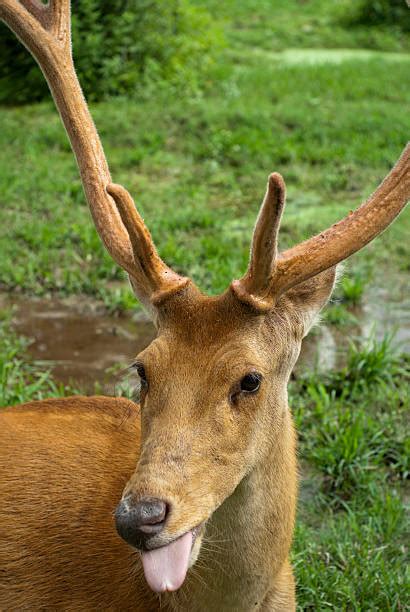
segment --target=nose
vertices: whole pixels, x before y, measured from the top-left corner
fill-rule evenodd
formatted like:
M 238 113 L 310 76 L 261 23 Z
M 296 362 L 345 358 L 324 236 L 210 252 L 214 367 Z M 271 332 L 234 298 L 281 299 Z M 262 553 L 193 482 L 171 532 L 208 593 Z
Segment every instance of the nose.
M 163 500 L 147 497 L 135 502 L 130 495 L 121 501 L 117 507 L 115 514 L 116 529 L 119 535 L 129 544 L 141 550 L 146 550 L 148 541 L 153 535 L 157 535 L 163 530 L 168 512 L 168 506 Z

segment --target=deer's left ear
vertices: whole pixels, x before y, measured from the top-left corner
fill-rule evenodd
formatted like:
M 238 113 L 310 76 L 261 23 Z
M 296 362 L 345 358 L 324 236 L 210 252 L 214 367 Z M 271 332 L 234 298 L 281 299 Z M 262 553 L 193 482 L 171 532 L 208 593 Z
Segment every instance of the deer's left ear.
M 278 306 L 280 309 L 284 309 L 297 325 L 301 331 L 302 337 L 306 336 L 314 323 L 320 311 L 328 301 L 331 295 L 335 285 L 337 274 L 337 268 L 333 267 L 319 274 L 308 280 L 301 283 L 290 289 L 279 299 Z

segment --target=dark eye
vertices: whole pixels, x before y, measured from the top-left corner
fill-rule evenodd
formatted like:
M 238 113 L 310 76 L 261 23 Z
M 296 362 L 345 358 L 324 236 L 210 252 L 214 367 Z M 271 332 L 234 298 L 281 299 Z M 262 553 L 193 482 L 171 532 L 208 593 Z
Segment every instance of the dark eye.
M 135 367 L 136 367 L 138 375 L 139 375 L 141 383 L 141 386 L 145 388 L 148 386 L 148 382 L 144 366 L 140 363 L 137 363 Z
M 259 389 L 261 382 L 261 375 L 255 372 L 254 373 L 250 373 L 246 375 L 241 379 L 240 384 L 240 388 L 241 392 L 250 393 L 254 393 Z

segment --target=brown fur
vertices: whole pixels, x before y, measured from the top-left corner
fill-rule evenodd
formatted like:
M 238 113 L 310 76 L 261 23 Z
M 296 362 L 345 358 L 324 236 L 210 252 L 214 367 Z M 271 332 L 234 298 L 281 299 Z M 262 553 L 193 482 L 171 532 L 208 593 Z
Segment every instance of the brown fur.
M 299 353 L 302 338 L 331 291 L 335 272 L 322 274 L 313 282 L 282 297 L 277 309 L 265 316 L 240 303 L 229 290 L 222 298 L 205 298 L 192 286 L 183 289 L 184 295 L 171 297 L 158 312 L 158 337 L 140 356 L 149 378 L 149 391 L 142 396 L 141 437 L 139 406 L 125 399 L 73 397 L 26 404 L 0 412 L 0 610 L 157 610 L 216 611 L 295 610 L 294 585 L 288 558 L 293 529 L 296 497 L 295 437 L 286 394 L 287 381 Z M 138 554 L 116 535 L 112 516 L 123 490 L 137 497 L 144 493 L 170 501 L 173 509 L 158 543 L 168 542 L 204 521 L 205 528 L 192 550 L 197 559 L 178 593 L 155 596 L 145 583 Z M 228 400 L 230 389 L 246 372 L 253 368 L 265 375 L 259 391 L 231 405 Z

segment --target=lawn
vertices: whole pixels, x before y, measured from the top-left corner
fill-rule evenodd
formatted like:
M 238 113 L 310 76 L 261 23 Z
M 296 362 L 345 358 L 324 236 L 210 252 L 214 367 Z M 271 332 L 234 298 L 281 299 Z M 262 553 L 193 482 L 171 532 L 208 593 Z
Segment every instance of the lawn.
M 242 0 L 221 2 L 196 0 L 219 20 L 226 41 L 201 90 L 187 94 L 165 83 L 151 87 L 132 99 L 115 98 L 91 107 L 115 180 L 130 189 L 166 262 L 193 278 L 206 293 L 220 292 L 246 268 L 251 231 L 270 171 L 281 171 L 288 184 L 287 208 L 282 226 L 281 247 L 286 247 L 329 226 L 365 199 L 389 170 L 405 144 L 409 134 L 410 74 L 409 39 L 398 28 L 351 26 L 346 21 L 354 2 Z M 408 420 L 410 363 L 407 355 L 397 356 L 388 341 L 352 348 L 345 368 L 320 377 L 315 373 L 305 373 L 292 382 L 291 399 L 300 436 L 302 496 L 293 552 L 301 610 L 404 610 L 406 605 L 404 504 L 408 474 L 405 427 Z M 92 225 L 69 144 L 51 101 L 30 106 L 1 108 L 0 153 L 0 289 L 11 294 L 48 295 L 88 294 L 116 312 L 137 307 L 122 273 L 104 251 Z M 347 275 L 337 291 L 340 300 L 331 322 L 339 325 L 348 314 L 344 304 L 359 300 L 371 285 L 410 271 L 410 211 L 406 211 L 382 236 L 350 260 Z M 27 358 L 24 341 L 11 332 L 7 314 L 0 323 L 0 397 L 2 405 L 66 392 Z

